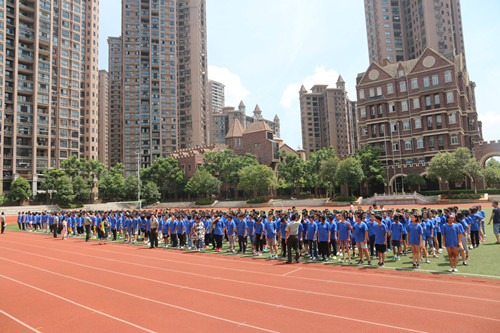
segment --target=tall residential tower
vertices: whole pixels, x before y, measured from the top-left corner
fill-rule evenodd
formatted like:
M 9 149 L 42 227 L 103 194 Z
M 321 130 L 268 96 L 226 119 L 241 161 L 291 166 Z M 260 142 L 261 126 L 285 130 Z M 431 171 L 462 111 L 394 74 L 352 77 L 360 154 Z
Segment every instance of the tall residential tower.
M 178 149 L 205 145 L 207 141 L 207 119 L 206 92 L 207 88 L 206 39 L 206 15 L 205 0 L 179 0 L 173 1 L 147 0 L 122 0 L 122 37 L 108 39 L 110 51 L 110 144 L 118 150 L 111 152 L 111 163 L 123 162 L 126 173 L 137 172 L 138 159 L 141 167 L 148 167 L 157 158 L 168 155 Z
M 365 12 L 369 53 L 370 60 L 382 65 L 385 60 L 392 63 L 414 59 L 420 56 L 428 46 L 448 58 L 452 58 L 454 54 L 462 54 L 465 60 L 464 41 L 462 27 L 460 0 L 365 0 Z
M 32 183 L 33 192 L 35 193 L 44 170 L 48 168 L 59 168 L 62 160 L 74 155 L 89 159 L 98 159 L 97 125 L 98 121 L 98 56 L 99 2 L 87 0 L 69 0 L 63 1 L 45 0 L 0 1 L 0 76 L 0 164 L 2 168 L 0 186 L 0 192 L 9 190 L 12 181 L 19 176 L 25 178 Z

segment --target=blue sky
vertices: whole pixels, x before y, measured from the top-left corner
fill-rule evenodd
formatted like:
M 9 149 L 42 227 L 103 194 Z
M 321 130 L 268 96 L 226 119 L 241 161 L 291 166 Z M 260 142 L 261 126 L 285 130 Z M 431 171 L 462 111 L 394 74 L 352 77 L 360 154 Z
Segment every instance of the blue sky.
M 325 84 L 334 85 L 339 73 L 344 77 L 350 98 L 355 99 L 355 79 L 358 73 L 365 71 L 369 65 L 363 4 L 362 0 L 207 0 L 208 48 L 208 77 L 226 84 L 226 105 L 237 106 L 243 99 L 250 114 L 258 103 L 265 118 L 272 119 L 276 113 L 281 118 L 281 136 L 293 149 L 301 145 L 301 135 L 298 93 L 301 83 L 309 90 L 313 84 Z M 461 0 L 467 62 L 470 78 L 477 83 L 476 91 L 477 107 L 483 125 L 484 140 L 500 140 L 500 109 L 495 101 L 500 94 L 500 89 L 496 79 L 500 76 L 500 63 L 497 58 L 500 53 L 500 21 L 497 16 L 500 11 L 500 1 L 496 0 Z M 120 16 L 121 0 L 100 0 L 100 68 L 108 69 L 107 37 L 120 35 Z

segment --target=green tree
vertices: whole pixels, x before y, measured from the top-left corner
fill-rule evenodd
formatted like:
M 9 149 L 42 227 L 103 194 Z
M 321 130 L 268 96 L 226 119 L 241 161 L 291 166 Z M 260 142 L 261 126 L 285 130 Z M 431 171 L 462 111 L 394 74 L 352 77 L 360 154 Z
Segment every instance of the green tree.
M 441 183 L 448 183 L 448 193 L 452 193 L 451 192 L 449 185 L 456 182 L 462 182 L 464 179 L 464 175 L 462 165 L 463 162 L 457 159 L 457 155 L 453 153 L 447 152 L 439 153 L 430 160 L 429 165 L 426 170 L 428 178 L 435 180 L 437 180 Z
M 496 186 L 500 185 L 500 168 L 490 167 L 488 165 L 484 171 L 484 175 L 488 186 Z
M 133 200 L 133 199 L 137 198 L 138 194 L 139 184 L 138 178 L 133 174 L 130 174 L 125 178 L 124 183 L 124 189 L 123 189 L 125 197 L 129 200 Z
M 321 149 L 317 151 L 310 154 L 310 158 L 306 163 L 305 170 L 306 168 L 306 177 L 307 181 L 310 186 L 314 187 L 315 195 L 318 196 L 318 191 L 320 187 L 327 188 L 330 186 L 326 181 L 325 183 L 325 178 L 321 177 L 321 167 L 323 162 L 330 159 L 334 158 L 338 159 L 332 146 Z
M 464 165 L 463 167 L 464 169 L 464 173 L 469 176 L 472 181 L 475 193 L 477 194 L 477 182 L 483 180 L 484 178 L 484 171 L 479 163 L 472 155 Z
M 123 165 L 120 163 L 108 171 L 104 171 L 102 176 L 98 183 L 99 192 L 99 196 L 105 199 L 110 200 L 119 200 L 123 198 L 124 194 L 123 188 L 125 183 L 123 175 Z
M 322 161 L 319 172 L 319 176 L 322 182 L 326 188 L 326 194 L 328 198 L 330 190 L 332 194 L 331 197 L 335 197 L 335 187 L 337 183 L 336 178 L 336 172 L 340 161 L 337 156 L 334 156 Z
M 146 181 L 143 185 L 142 187 L 141 194 L 142 198 L 148 202 L 149 203 L 153 203 L 159 201 L 161 197 L 158 187 L 156 184 L 150 181 Z
M 240 176 L 239 171 L 248 166 L 255 166 L 260 165 L 257 160 L 256 156 L 249 153 L 242 156 L 236 156 L 231 159 L 228 164 L 230 172 L 229 171 L 228 185 L 233 188 L 238 189 L 238 185 L 240 180 Z
M 89 200 L 91 191 L 90 186 L 86 180 L 82 177 L 83 176 L 78 175 L 73 178 L 73 179 L 72 183 L 74 195 L 76 200 L 81 203 L 86 202 Z
M 259 164 L 257 165 L 249 165 L 238 171 L 239 177 L 238 189 L 246 192 L 251 193 L 255 196 L 259 195 L 266 194 L 271 190 L 274 190 L 277 186 L 277 180 L 274 171 L 268 166 Z
M 211 195 L 219 193 L 221 185 L 221 181 L 212 175 L 211 175 L 209 171 L 204 169 L 198 169 L 195 173 L 193 177 L 187 182 L 186 187 L 187 192 L 196 196 L 203 196 L 208 199 Z
M 419 187 L 427 185 L 425 180 L 420 174 L 416 173 L 411 173 L 404 178 L 404 183 L 409 186 L 412 191 L 416 191 L 420 188 Z
M 372 187 L 378 184 L 382 184 L 386 181 L 385 176 L 385 170 L 380 159 L 380 155 L 382 152 L 382 148 L 369 145 L 365 145 L 364 147 L 358 150 L 356 154 L 356 158 L 360 161 L 364 176 L 364 180 L 367 185 L 368 191 L 371 195 Z
M 55 195 L 55 198 L 58 204 L 62 206 L 67 206 L 75 199 L 75 195 L 73 189 L 73 185 L 71 179 L 67 176 L 65 175 L 57 179 L 57 191 Z
M 141 169 L 141 180 L 143 183 L 150 181 L 157 185 L 163 198 L 166 199 L 169 193 L 173 193 L 175 197 L 184 190 L 185 182 L 185 175 L 179 167 L 178 162 L 172 157 L 168 157 L 166 158 L 160 157 L 153 162 L 150 167 Z
M 305 166 L 305 162 L 295 154 L 287 154 L 283 150 L 280 153 L 280 161 L 278 167 L 279 177 L 283 179 L 289 189 L 290 188 L 295 189 L 296 196 L 298 196 L 300 192 L 300 188 L 306 180 L 304 179 L 306 170 Z
M 52 194 L 56 192 L 57 188 L 57 182 L 59 178 L 65 175 L 65 173 L 63 170 L 47 169 L 43 171 L 44 177 L 44 181 L 41 183 L 40 188 L 48 193 L 51 200 L 53 198 Z
M 31 190 L 29 182 L 25 179 L 21 177 L 19 177 L 11 183 L 11 190 L 8 194 L 8 197 L 11 201 L 16 202 L 16 201 L 21 202 L 25 199 L 28 199 L 31 195 Z
M 361 163 L 358 158 L 352 157 L 347 158 L 347 159 L 340 161 L 336 173 L 336 178 L 339 184 L 346 184 L 348 187 L 348 195 L 352 195 L 352 188 L 360 184 L 364 178 L 364 175 Z

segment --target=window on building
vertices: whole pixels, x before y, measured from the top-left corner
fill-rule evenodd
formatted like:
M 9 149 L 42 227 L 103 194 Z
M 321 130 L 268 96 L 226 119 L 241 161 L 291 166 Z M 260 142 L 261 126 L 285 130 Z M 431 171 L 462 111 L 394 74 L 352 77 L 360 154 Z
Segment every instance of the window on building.
M 391 46 L 387 46 L 386 49 L 387 52 L 392 52 L 393 50 Z
M 430 148 L 434 149 L 435 147 L 435 140 L 433 136 L 429 137 L 429 148 Z
M 444 137 L 443 135 L 439 135 L 438 138 L 438 147 L 439 149 L 443 149 L 444 147 Z
M 398 72 L 398 76 L 401 77 L 403 77 L 405 74 L 403 69 L 400 69 Z
M 360 109 L 360 115 L 362 118 L 366 117 L 366 109 L 367 108 L 363 107 L 361 108 Z
M 445 82 L 447 83 L 452 81 L 452 78 L 451 71 L 446 71 L 444 77 L 445 75 Z
M 409 121 L 404 121 L 403 123 L 403 127 L 405 131 L 410 129 L 410 126 Z
M 382 87 L 378 87 L 376 88 L 377 96 L 381 96 L 382 94 Z
M 380 133 L 381 135 L 385 135 L 385 126 L 384 124 L 380 124 Z
M 406 164 L 412 164 L 413 163 L 413 159 L 406 159 Z
M 387 85 L 387 90 L 388 94 L 392 94 L 394 92 L 393 89 L 393 85 L 394 84 L 390 83 L 388 84 Z
M 413 108 L 416 109 L 420 108 L 419 98 L 418 100 L 418 98 L 414 98 L 413 101 Z
M 449 116 L 449 123 L 452 124 L 456 123 L 456 113 L 450 113 Z
M 408 105 L 407 101 L 403 101 L 401 102 L 402 110 L 403 111 L 408 111 Z
M 375 115 L 375 106 L 371 105 L 373 106 L 370 106 L 370 114 L 373 118 Z
M 411 81 L 412 90 L 413 89 L 418 89 L 418 80 L 415 78 L 414 77 Z
M 375 92 L 374 88 L 369 88 L 369 95 L 370 97 L 374 97 L 375 96 Z
M 391 131 L 393 132 L 397 131 L 397 122 L 391 122 Z
M 406 90 L 406 82 L 402 81 L 404 82 L 400 82 L 400 92 L 405 92 Z
M 360 89 L 359 92 L 359 99 L 361 100 L 365 98 L 364 89 Z
M 399 144 L 395 142 L 393 142 L 392 145 L 392 150 L 394 151 L 398 151 L 399 149 Z
M 415 128 L 422 128 L 422 125 L 421 118 L 415 118 Z
M 452 134 L 451 137 L 451 144 L 457 144 L 459 143 L 458 139 L 458 135 L 456 134 Z
M 372 130 L 372 136 L 376 136 L 377 134 L 377 127 L 375 124 L 371 126 Z
M 395 112 L 395 104 L 394 102 L 390 102 L 388 105 L 389 109 L 389 112 Z
M 424 148 L 424 143 L 423 138 L 418 138 L 417 141 L 417 148 Z
M 426 110 L 429 110 L 431 107 L 431 99 L 430 95 L 426 95 L 428 96 L 425 96 L 425 104 Z
M 436 125 L 438 129 L 442 127 L 442 119 L 441 115 L 436 115 Z
M 423 80 L 424 87 L 429 87 L 430 85 L 430 81 L 429 77 L 424 77 Z
M 391 44 L 392 43 L 392 39 L 390 38 L 386 38 L 385 40 L 386 44 Z
M 452 92 L 447 92 L 447 103 L 453 103 L 454 101 L 454 93 Z
M 405 149 L 407 150 L 411 150 L 412 147 L 411 140 L 405 140 Z
M 435 108 L 439 108 L 440 106 L 440 96 L 439 94 L 435 94 L 434 96 L 434 100 Z
M 368 131 L 367 127 L 362 127 L 361 129 L 362 135 L 366 136 L 367 134 L 368 136 Z
M 432 78 L 432 84 L 434 85 L 438 85 L 439 83 L 438 75 L 433 75 Z

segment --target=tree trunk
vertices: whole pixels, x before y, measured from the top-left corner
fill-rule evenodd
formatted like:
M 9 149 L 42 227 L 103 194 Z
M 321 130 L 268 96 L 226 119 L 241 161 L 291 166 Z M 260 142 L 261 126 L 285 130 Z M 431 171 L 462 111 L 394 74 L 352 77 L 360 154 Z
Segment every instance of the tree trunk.
M 317 199 L 318 195 L 318 186 L 315 186 L 315 196 Z

